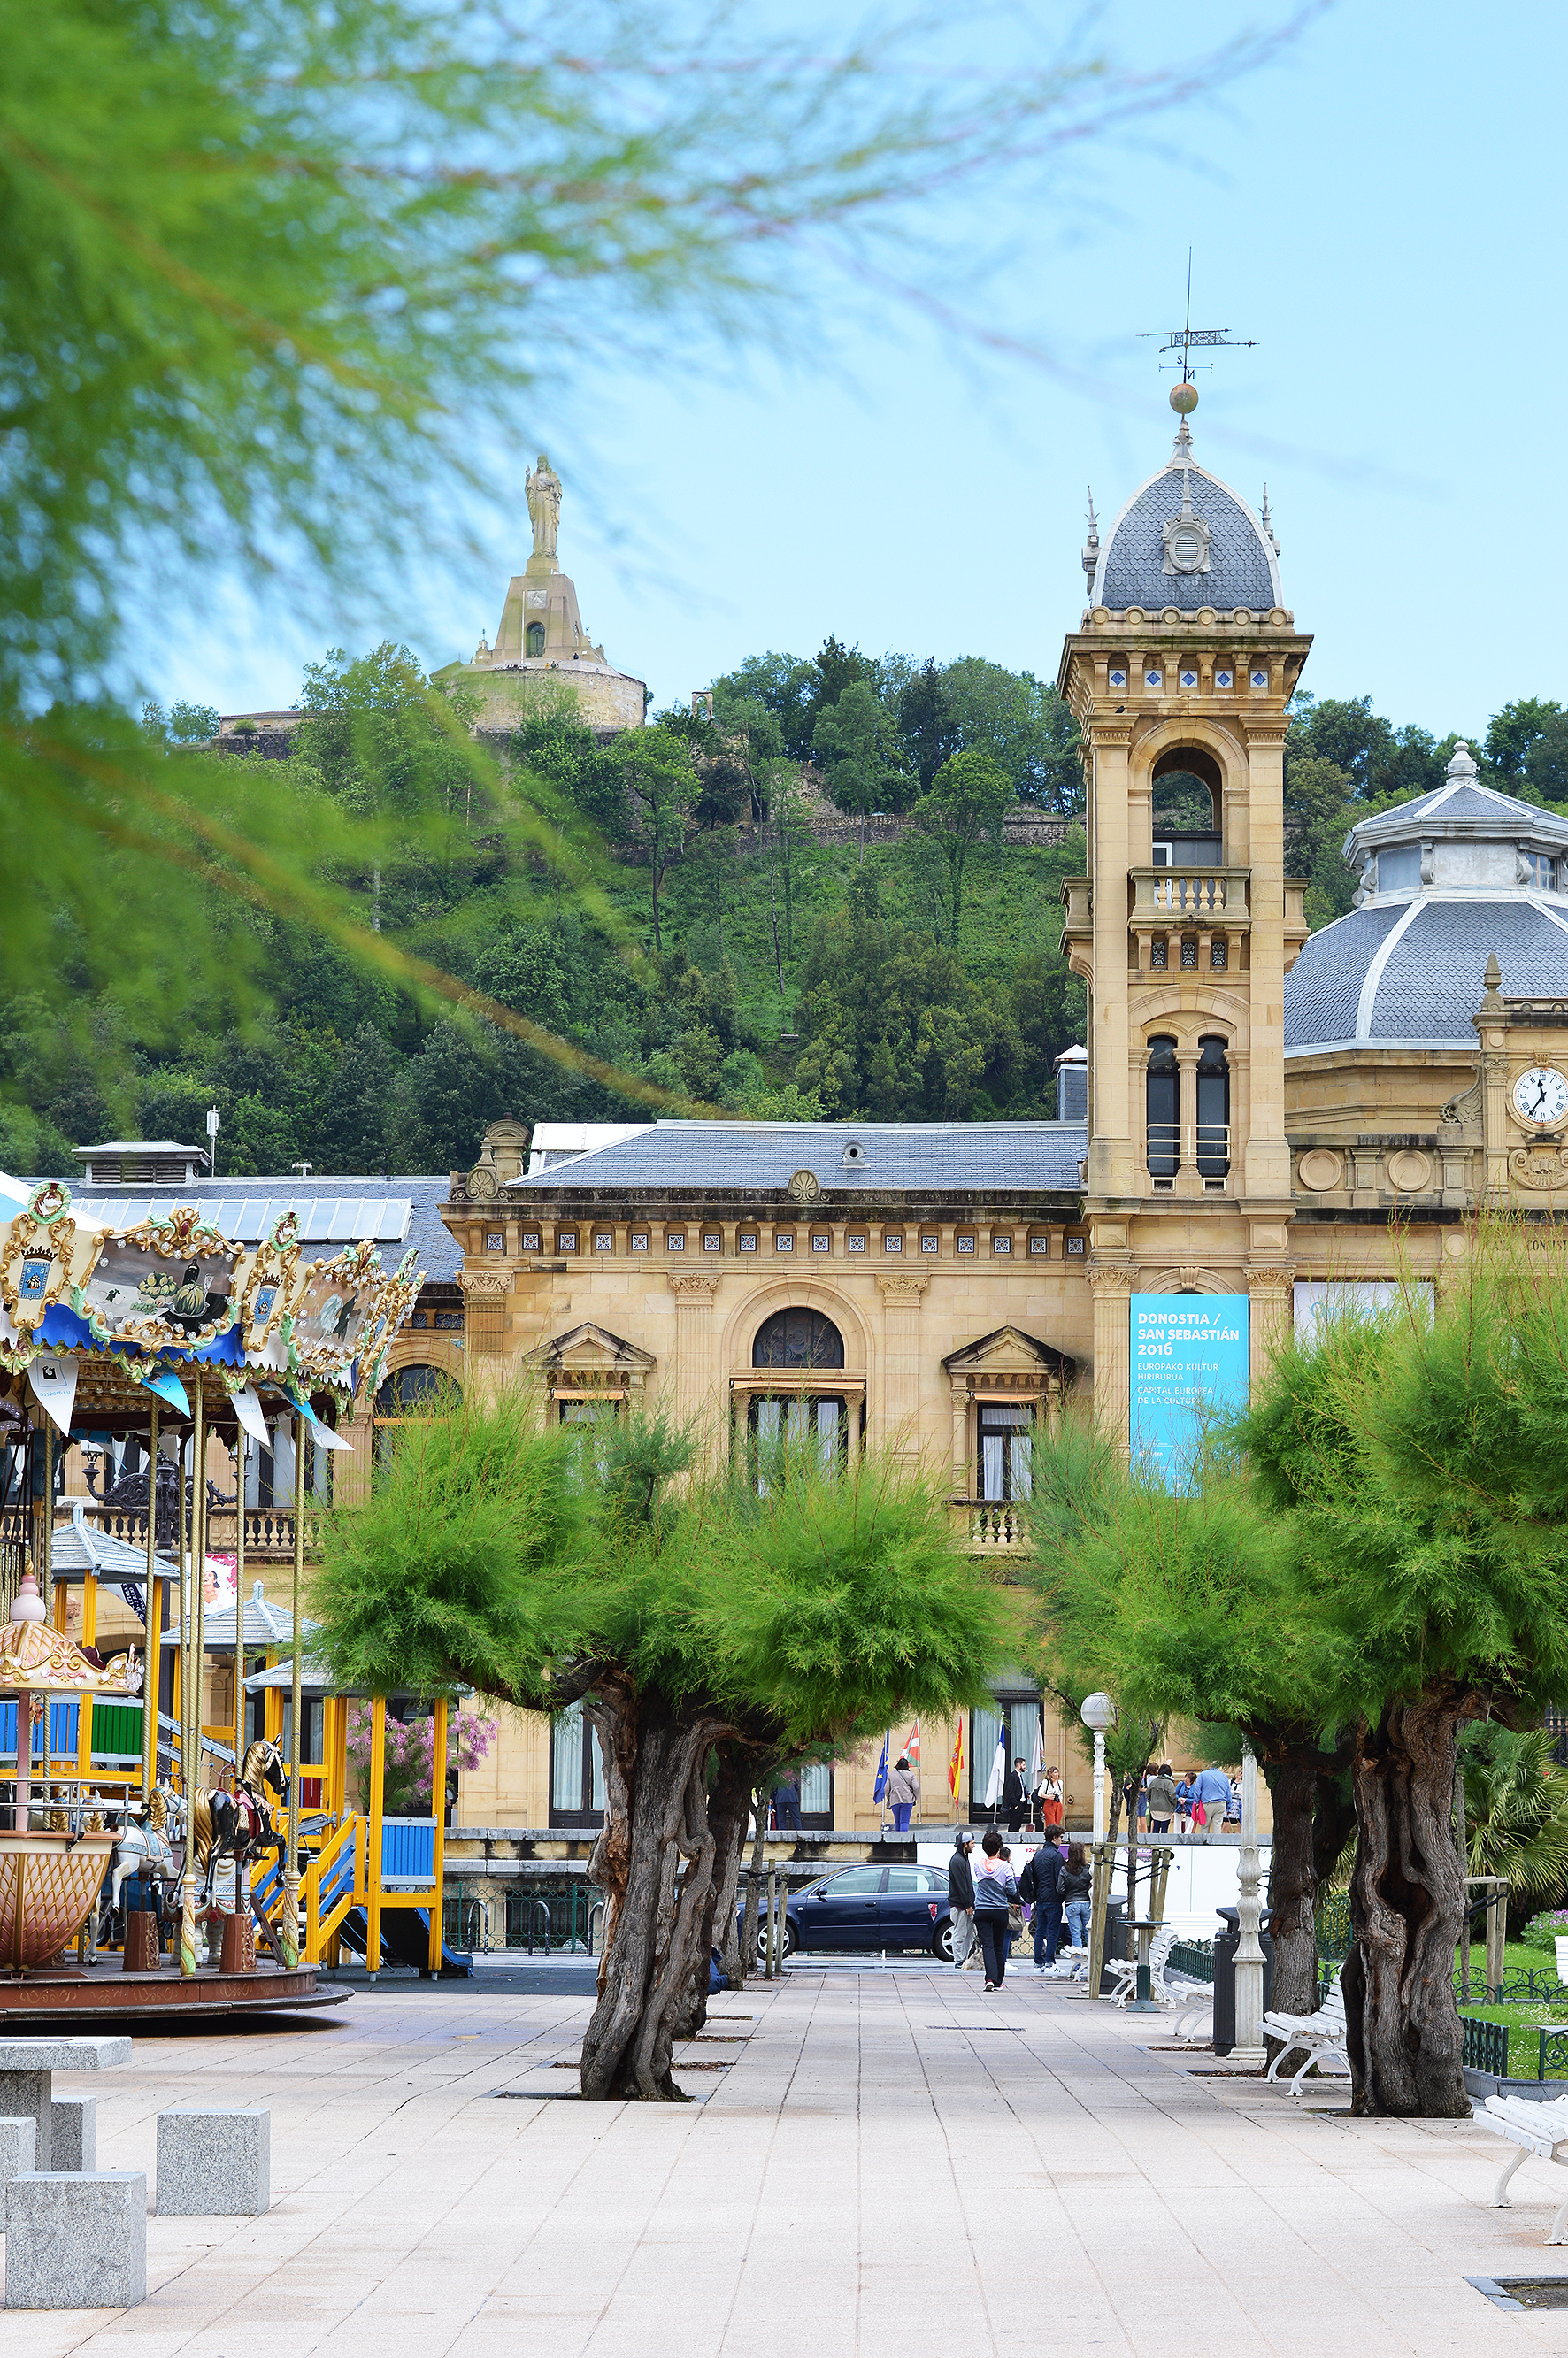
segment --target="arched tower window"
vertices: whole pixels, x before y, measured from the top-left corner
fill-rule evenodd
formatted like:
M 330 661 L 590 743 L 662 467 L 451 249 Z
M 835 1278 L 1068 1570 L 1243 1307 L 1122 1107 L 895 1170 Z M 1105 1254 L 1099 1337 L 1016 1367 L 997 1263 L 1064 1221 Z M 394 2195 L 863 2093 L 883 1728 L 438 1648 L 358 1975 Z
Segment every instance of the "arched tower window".
M 544 656 L 546 649 L 546 631 L 544 623 L 533 622 L 527 625 L 525 638 L 525 654 L 531 657 Z
M 787 1368 L 809 1372 L 843 1368 L 846 1363 L 842 1335 L 830 1320 L 814 1309 L 793 1306 L 774 1314 L 759 1327 L 752 1347 L 752 1366 L 759 1368 Z
M 1214 756 L 1201 746 L 1169 747 L 1155 763 L 1152 776 L 1152 854 L 1154 866 L 1186 868 L 1221 864 L 1223 854 L 1222 776 Z
M 1174 1179 L 1178 1168 L 1180 1139 L 1179 1116 L 1179 1071 L 1176 1056 L 1176 1042 L 1173 1037 L 1160 1036 L 1149 1040 L 1146 1073 L 1146 1157 L 1149 1173 L 1157 1179 Z
M 1199 1040 L 1200 1053 L 1196 1072 L 1197 1168 L 1207 1182 L 1222 1182 L 1228 1171 L 1229 1076 L 1226 1040 L 1211 1035 Z

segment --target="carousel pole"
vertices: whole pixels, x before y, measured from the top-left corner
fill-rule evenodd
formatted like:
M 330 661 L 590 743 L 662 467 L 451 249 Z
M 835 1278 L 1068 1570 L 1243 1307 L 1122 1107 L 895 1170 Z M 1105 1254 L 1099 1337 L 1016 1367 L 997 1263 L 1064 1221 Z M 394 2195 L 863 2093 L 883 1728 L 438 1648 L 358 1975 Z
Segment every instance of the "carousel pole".
M 243 1426 L 235 1424 L 236 1509 L 234 1639 L 232 1737 L 233 1755 L 232 1791 L 237 1801 L 243 1756 L 244 1649 L 243 1644 L 246 1434 Z M 236 1860 L 232 1866 L 234 1920 L 243 1926 L 249 1923 L 248 1873 Z
M 197 1366 L 192 1444 L 192 1481 L 190 1516 L 190 1597 L 189 1612 L 189 1702 L 183 1716 L 188 1736 L 185 1758 L 186 1827 L 180 1941 L 180 1972 L 190 1978 L 196 1974 L 196 1899 L 197 1896 L 196 1814 L 200 1779 L 200 1684 L 202 1667 L 202 1601 L 205 1548 L 205 1437 L 204 1401 L 200 1368 Z
M 162 1597 L 157 1574 L 156 1512 L 158 1426 L 158 1411 L 155 1395 L 150 1412 L 146 1584 L 144 1645 L 144 1708 L 142 1790 L 144 1807 L 149 1803 L 157 1779 L 157 1713 L 161 1667 Z
M 286 1968 L 292 1971 L 298 1963 L 298 1931 L 297 1904 L 301 1774 L 302 1665 L 301 1660 L 301 1598 L 304 1547 L 306 1418 L 297 1410 L 294 1418 L 295 1497 L 291 1638 L 292 1641 L 290 1776 L 283 1912 L 280 1939 Z

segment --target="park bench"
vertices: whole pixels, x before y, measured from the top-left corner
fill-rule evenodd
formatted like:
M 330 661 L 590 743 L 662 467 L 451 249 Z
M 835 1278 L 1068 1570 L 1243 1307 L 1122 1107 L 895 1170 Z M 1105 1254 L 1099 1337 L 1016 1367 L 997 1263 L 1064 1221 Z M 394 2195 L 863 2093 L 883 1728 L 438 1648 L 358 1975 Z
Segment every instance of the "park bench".
M 1333 2061 L 1344 2074 L 1348 2074 L 1347 2026 L 1344 1998 L 1337 1977 L 1330 1987 L 1319 2010 L 1307 2016 L 1271 2012 L 1264 2014 L 1262 2027 L 1266 2036 L 1282 2042 L 1265 2076 L 1273 2081 L 1286 2057 L 1300 2050 L 1304 2057 L 1291 2081 L 1290 2093 L 1299 2096 L 1302 2079 L 1313 2066 Z
M 1165 1973 L 1168 1957 L 1176 1937 L 1176 1928 L 1166 1924 L 1152 1936 L 1149 1955 L 1152 1994 L 1157 2003 L 1167 2006 L 1175 2003 L 1174 1996 L 1165 1988 Z M 1136 1993 L 1138 1965 L 1135 1954 L 1130 1958 L 1107 1961 L 1107 1970 L 1115 1977 L 1114 1985 L 1108 1995 L 1111 2004 L 1120 2006 L 1127 2006 Z
M 1492 2207 L 1512 2207 L 1508 2189 L 1510 2179 L 1530 2155 L 1568 2165 L 1568 2097 L 1544 2101 L 1498 2094 L 1487 2097 L 1485 2109 L 1473 2115 L 1477 2124 L 1508 2139 L 1519 2148 L 1503 2169 L 1492 2199 Z M 1548 2244 L 1560 2244 L 1567 2241 L 1568 2201 L 1566 2197 L 1555 2214 Z

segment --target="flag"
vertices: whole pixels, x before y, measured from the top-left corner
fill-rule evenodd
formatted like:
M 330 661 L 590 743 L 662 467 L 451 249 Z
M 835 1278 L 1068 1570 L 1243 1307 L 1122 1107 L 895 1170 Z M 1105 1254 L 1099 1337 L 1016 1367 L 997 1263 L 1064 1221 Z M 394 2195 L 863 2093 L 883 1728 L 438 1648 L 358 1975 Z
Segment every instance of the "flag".
M 999 1731 L 997 1746 L 985 1796 L 985 1806 L 993 1809 L 999 1804 L 1004 1789 L 1008 1769 L 1007 1748 L 1007 1727 L 1005 1720 Z
M 874 1801 L 880 1804 L 883 1801 L 887 1788 L 889 1770 L 889 1753 L 891 1730 L 884 1734 L 884 1739 L 878 1768 L 873 1795 Z
M 135 1370 L 139 1381 L 174 1409 L 182 1418 L 190 1419 L 193 1413 L 189 1399 L 179 1379 L 170 1368 L 154 1366 Z
M 950 1761 L 948 1776 L 950 1792 L 956 1810 L 958 1804 L 964 1772 L 964 1747 L 965 1726 L 964 1718 L 960 1714 L 957 1736 Z
M 920 1764 L 920 1730 L 918 1717 L 913 1725 L 904 1747 L 904 1753 L 913 1767 L 918 1768 Z
M 1034 1731 L 1030 1767 L 1031 1790 L 1039 1785 L 1043 1768 L 1043 1707 L 1037 1711 L 1036 1727 Z
M 28 1372 L 29 1383 L 35 1397 L 63 1434 L 70 1435 L 80 1364 L 77 1357 L 39 1357 L 31 1363 Z
M 232 1401 L 238 1422 L 245 1433 L 257 1443 L 259 1448 L 270 1452 L 272 1445 L 272 1435 L 266 1424 L 260 1400 L 254 1387 L 248 1384 L 232 1394 Z

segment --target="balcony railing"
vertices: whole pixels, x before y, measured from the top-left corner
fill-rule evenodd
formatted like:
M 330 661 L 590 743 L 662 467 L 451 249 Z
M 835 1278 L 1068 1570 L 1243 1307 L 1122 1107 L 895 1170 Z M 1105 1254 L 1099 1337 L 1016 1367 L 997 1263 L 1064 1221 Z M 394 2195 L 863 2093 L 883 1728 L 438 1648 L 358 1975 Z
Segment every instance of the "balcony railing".
M 1207 1193 L 1222 1190 L 1230 1166 L 1230 1126 L 1208 1123 L 1149 1123 L 1146 1131 L 1146 1163 L 1157 1192 L 1175 1192 L 1177 1179 L 1184 1174 L 1195 1174 Z
M 292 1560 L 295 1518 L 292 1509 L 247 1508 L 244 1518 L 245 1554 L 262 1560 Z M 88 1501 L 82 1508 L 82 1520 L 92 1528 L 145 1551 L 148 1518 L 146 1508 L 105 1506 L 102 1501 Z M 235 1517 L 232 1505 L 209 1510 L 207 1531 L 208 1546 L 212 1552 L 233 1552 L 235 1545 Z M 310 1556 L 319 1553 L 321 1513 L 308 1510 L 305 1519 L 305 1551 Z M 0 1516 L 0 1540 L 20 1535 L 20 1515 Z
M 1032 1544 L 1027 1522 L 1028 1500 L 999 1501 L 953 1498 L 948 1500 L 950 1525 L 965 1539 L 970 1552 L 989 1554 L 1026 1552 Z
M 1129 871 L 1133 894 L 1130 923 L 1135 930 L 1160 931 L 1174 927 L 1193 927 L 1200 931 L 1239 933 L 1249 930 L 1249 869 L 1213 867 L 1194 869 L 1137 868 Z

